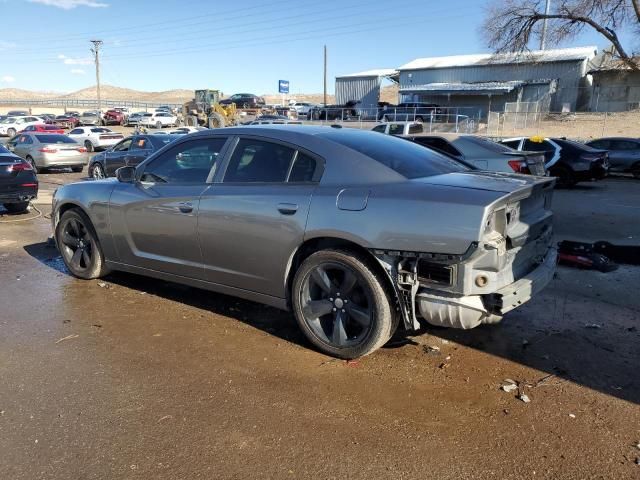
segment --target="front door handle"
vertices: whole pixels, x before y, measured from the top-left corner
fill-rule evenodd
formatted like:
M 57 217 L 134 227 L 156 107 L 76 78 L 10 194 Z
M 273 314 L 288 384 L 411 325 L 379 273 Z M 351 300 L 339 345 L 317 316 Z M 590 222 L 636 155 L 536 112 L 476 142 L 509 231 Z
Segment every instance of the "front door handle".
M 298 209 L 299 208 L 297 204 L 287 203 L 279 203 L 278 206 L 278 210 L 281 214 L 286 215 L 292 215 L 296 213 Z
M 188 202 L 182 202 L 184 203 L 180 203 L 178 207 L 181 213 L 190 213 L 193 211 L 193 207 L 192 203 Z

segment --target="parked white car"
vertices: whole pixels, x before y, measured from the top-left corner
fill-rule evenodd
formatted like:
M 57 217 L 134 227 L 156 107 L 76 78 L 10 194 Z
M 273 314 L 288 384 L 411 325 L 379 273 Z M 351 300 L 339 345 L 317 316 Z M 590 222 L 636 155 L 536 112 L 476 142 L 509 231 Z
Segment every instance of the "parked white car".
M 11 137 L 15 136 L 17 132 L 21 131 L 27 126 L 46 123 L 42 118 L 31 116 L 16 116 L 14 117 L 8 117 L 1 121 L 0 122 L 0 136 L 7 136 Z
M 422 123 L 409 121 L 400 121 L 396 122 L 388 122 L 377 125 L 372 130 L 374 131 L 391 135 L 409 135 L 420 134 L 424 132 L 424 128 Z
M 146 113 L 140 118 L 139 125 L 143 126 L 160 128 L 168 126 L 177 126 L 177 117 L 167 112 L 154 112 L 152 113 Z
M 71 130 L 68 134 L 68 136 L 84 146 L 87 150 L 89 152 L 99 149 L 104 149 L 112 146 L 124 139 L 124 135 L 104 127 L 94 127 L 78 127 Z
M 289 105 L 290 107 L 291 108 L 297 112 L 298 116 L 304 116 L 308 117 L 311 109 L 317 106 L 317 105 L 312 103 L 306 102 L 296 102 L 294 103 Z

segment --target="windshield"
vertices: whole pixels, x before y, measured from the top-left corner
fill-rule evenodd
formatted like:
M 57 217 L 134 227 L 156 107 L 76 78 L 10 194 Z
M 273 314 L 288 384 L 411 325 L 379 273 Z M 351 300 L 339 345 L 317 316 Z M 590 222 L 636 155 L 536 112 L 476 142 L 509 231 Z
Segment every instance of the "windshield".
M 81 115 L 83 117 L 91 117 L 96 116 L 96 114 L 91 112 L 86 112 Z
M 41 143 L 48 144 L 72 144 L 77 143 L 72 139 L 64 135 L 58 134 L 51 134 L 47 135 L 35 135 L 36 139 Z
M 408 179 L 426 177 L 455 172 L 468 171 L 470 169 L 458 162 L 434 151 L 404 139 L 369 131 L 365 132 L 353 129 L 342 129 L 338 130 L 318 135 L 359 152 L 386 166 Z

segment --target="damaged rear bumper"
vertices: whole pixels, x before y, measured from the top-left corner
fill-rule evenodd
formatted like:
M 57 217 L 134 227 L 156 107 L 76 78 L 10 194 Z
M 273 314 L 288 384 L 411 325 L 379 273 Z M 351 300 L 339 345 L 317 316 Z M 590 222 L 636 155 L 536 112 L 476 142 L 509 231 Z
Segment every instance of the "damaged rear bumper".
M 424 320 L 431 324 L 440 326 L 467 329 L 473 328 L 483 323 L 495 323 L 501 320 L 503 315 L 530 300 L 535 294 L 543 289 L 553 278 L 557 261 L 557 249 L 549 248 L 543 260 L 535 269 L 516 281 L 490 294 L 461 296 L 451 295 L 443 292 L 426 289 L 418 289 L 415 298 L 415 309 Z

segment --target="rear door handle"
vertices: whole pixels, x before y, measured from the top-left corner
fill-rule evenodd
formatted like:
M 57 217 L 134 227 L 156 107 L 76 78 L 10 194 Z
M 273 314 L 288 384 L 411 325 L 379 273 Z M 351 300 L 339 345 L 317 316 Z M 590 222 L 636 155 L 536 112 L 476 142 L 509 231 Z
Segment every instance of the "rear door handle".
M 182 202 L 184 203 L 180 203 L 178 207 L 181 213 L 191 213 L 193 210 L 193 204 L 189 202 Z
M 278 206 L 278 210 L 281 214 L 286 215 L 292 215 L 296 213 L 298 209 L 299 208 L 297 204 L 287 203 L 279 203 Z

